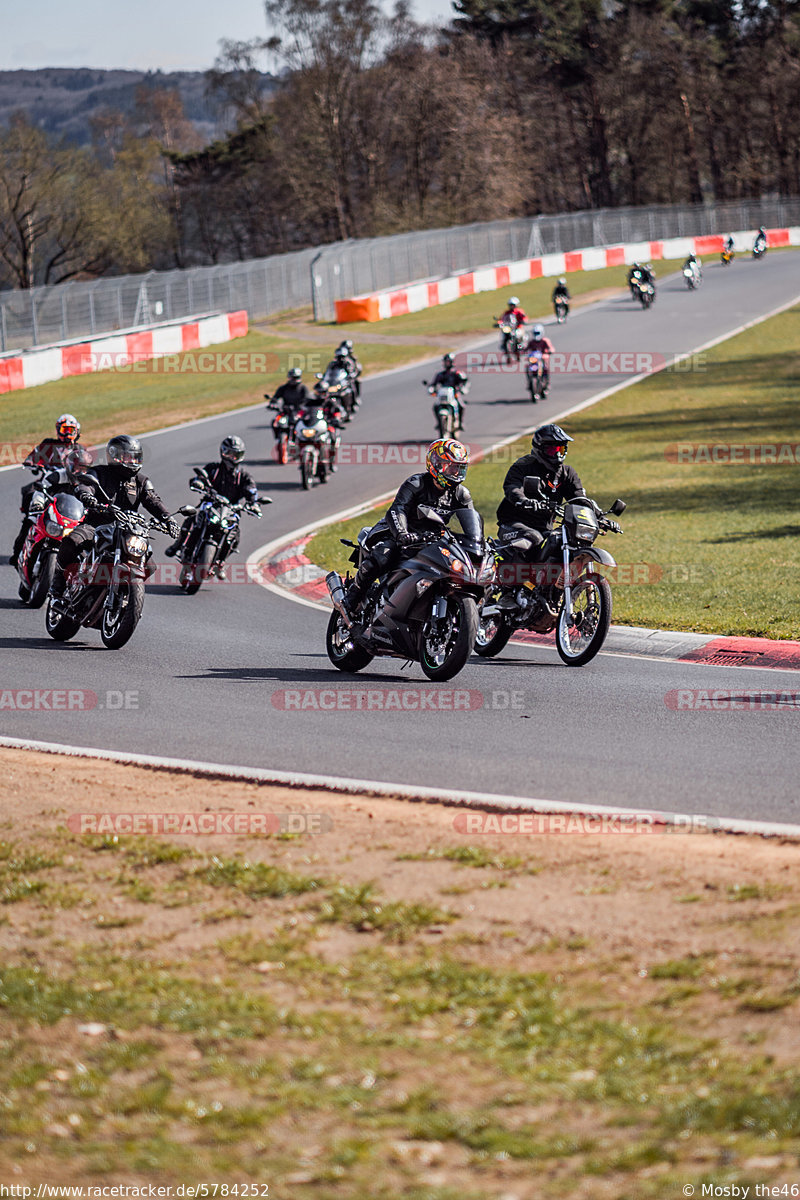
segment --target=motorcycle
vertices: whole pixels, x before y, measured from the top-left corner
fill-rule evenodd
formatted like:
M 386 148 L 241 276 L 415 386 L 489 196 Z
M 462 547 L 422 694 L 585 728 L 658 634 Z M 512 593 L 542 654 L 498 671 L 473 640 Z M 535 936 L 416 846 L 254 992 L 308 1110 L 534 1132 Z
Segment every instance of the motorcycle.
M 694 269 L 691 267 L 684 267 L 683 274 L 688 290 L 694 290 L 699 288 L 702 282 L 702 275 L 699 269 Z
M 501 331 L 500 351 L 505 355 L 505 362 L 510 363 L 513 359 L 520 361 L 524 346 L 524 334 L 522 326 L 515 316 L 503 319 L 495 319 L 495 327 Z
M 493 556 L 484 537 L 482 517 L 473 509 L 455 510 L 462 532 L 452 532 L 436 509 L 421 505 L 417 515 L 436 528 L 434 533 L 421 532 L 413 547 L 384 582 L 376 579 L 351 619 L 344 604 L 346 581 L 333 571 L 325 579 L 334 607 L 327 629 L 326 646 L 330 662 L 341 672 L 359 672 L 376 657 L 389 656 L 419 662 L 425 675 L 436 682 L 450 679 L 464 667 L 474 644 L 478 621 L 478 604 L 494 575 Z M 356 543 L 342 538 L 342 543 L 352 548 L 351 562 L 358 565 L 367 551 L 366 542 L 371 529 L 363 528 Z
M 350 421 L 360 404 L 355 392 L 352 378 L 346 368 L 330 363 L 324 373 L 316 373 L 316 379 L 328 386 L 322 390 L 317 383 L 315 390 L 317 401 L 322 402 L 323 397 L 329 397 L 337 402 L 344 409 L 346 421 Z
M 194 467 L 195 478 L 188 483 L 191 490 L 203 493 L 203 497 L 198 506 L 187 505 L 180 511 L 195 518 L 178 556 L 182 564 L 179 580 L 180 587 L 189 595 L 195 594 L 206 580 L 211 577 L 220 558 L 225 561 L 230 554 L 238 552 L 240 516 L 243 510 L 260 519 L 262 515 L 260 508 L 243 499 L 234 503 L 214 489 L 204 468 Z M 269 497 L 258 497 L 257 505 L 271 504 Z
M 733 249 L 724 248 L 721 253 L 721 262 L 723 266 L 729 266 L 734 257 Z
M 55 608 L 52 599 L 48 603 L 45 625 L 50 638 L 62 642 L 70 640 L 81 626 L 99 628 L 103 643 L 110 649 L 118 649 L 125 645 L 134 633 L 142 614 L 146 579 L 155 570 L 148 564 L 152 553 L 150 534 L 152 528 L 169 534 L 169 527 L 165 521 L 120 508 L 112 503 L 93 477 L 78 475 L 76 479 L 92 484 L 101 499 L 108 507 L 111 520 L 95 529 L 93 542 L 79 558 L 77 569 L 68 579 L 63 598 L 64 611 Z M 188 507 L 178 511 L 190 516 Z
M 281 409 L 274 403 L 270 403 L 265 406 L 267 410 L 277 412 L 271 425 L 275 441 L 274 451 L 277 462 L 284 466 L 288 461 L 291 455 L 293 429 L 287 413 Z M 270 400 L 271 398 L 268 394 L 264 394 L 265 399 Z
M 610 530 L 608 515 L 620 516 L 627 507 L 619 498 L 606 513 L 590 498 L 580 497 L 561 505 L 551 505 L 552 515 L 561 522 L 532 555 L 532 542 L 520 532 L 510 540 L 492 540 L 496 561 L 496 576 L 481 605 L 475 651 L 480 657 L 493 657 L 501 651 L 516 630 L 526 629 L 545 634 L 555 629 L 558 654 L 568 666 L 584 666 L 600 651 L 607 635 L 612 615 L 612 594 L 607 580 L 595 570 L 594 564 L 617 565 L 610 553 L 593 545 L 599 534 Z M 541 480 L 529 476 L 523 484 L 528 498 L 541 498 Z
M 563 296 L 556 299 L 554 305 L 554 309 L 558 325 L 565 322 L 569 312 L 569 303 Z
M 549 386 L 545 377 L 544 362 L 544 356 L 542 351 L 538 350 L 529 354 L 526 369 L 526 380 L 530 396 L 531 402 L 534 403 L 545 398 Z
M 634 282 L 634 295 L 644 309 L 651 307 L 655 299 L 655 289 L 652 283 L 647 282 L 643 280 L 638 280 Z
M 459 396 L 456 388 L 449 386 L 430 386 L 427 380 L 423 380 L 423 385 L 427 387 L 430 395 L 436 396 L 433 406 L 433 412 L 437 423 L 439 438 L 450 437 L 462 429 L 462 424 L 459 409 Z
M 752 253 L 753 259 L 760 259 L 767 252 L 767 244 L 764 238 L 757 238 L 753 246 Z
M 302 486 L 304 490 L 309 490 L 315 477 L 323 484 L 327 482 L 328 474 L 336 467 L 336 455 L 340 439 L 332 433 L 324 408 L 320 404 L 315 403 L 303 411 L 295 423 L 294 436 L 296 442 Z
M 75 496 L 59 489 L 64 482 L 59 478 L 67 473 L 63 469 L 49 470 L 36 468 L 39 478 L 34 486 L 28 509 L 29 528 L 17 561 L 17 570 L 20 580 L 18 593 L 22 602 L 32 608 L 39 608 L 44 604 L 52 584 L 60 540 L 81 523 L 85 514 L 84 506 Z

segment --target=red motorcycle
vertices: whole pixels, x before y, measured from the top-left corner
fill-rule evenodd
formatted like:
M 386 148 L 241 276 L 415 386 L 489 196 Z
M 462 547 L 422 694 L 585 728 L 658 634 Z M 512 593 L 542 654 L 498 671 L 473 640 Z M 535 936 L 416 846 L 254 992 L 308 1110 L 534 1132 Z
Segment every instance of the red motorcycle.
M 293 423 L 286 412 L 281 409 L 277 409 L 277 405 L 273 402 L 266 405 L 267 411 L 277 411 L 272 423 L 272 430 L 275 438 L 274 453 L 277 462 L 284 466 L 289 460 L 291 449 L 297 450 L 293 438 Z M 263 398 L 270 400 L 270 396 L 266 393 Z
M 59 546 L 62 539 L 83 521 L 85 513 L 84 505 L 73 495 L 61 492 L 51 496 L 44 485 L 33 493 L 28 512 L 29 518 L 32 522 L 18 557 L 17 569 L 20 579 L 18 593 L 22 602 L 31 608 L 39 608 L 44 604 L 52 583 Z

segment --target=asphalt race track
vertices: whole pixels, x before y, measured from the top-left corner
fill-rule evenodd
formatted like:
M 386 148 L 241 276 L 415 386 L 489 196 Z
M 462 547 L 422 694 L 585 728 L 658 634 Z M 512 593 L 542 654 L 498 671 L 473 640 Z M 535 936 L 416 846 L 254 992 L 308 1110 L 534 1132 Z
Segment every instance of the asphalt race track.
M 665 693 L 683 687 L 776 691 L 800 689 L 800 673 L 704 666 L 602 654 L 584 669 L 568 669 L 551 650 L 509 646 L 496 662 L 473 659 L 450 684 L 430 685 L 417 665 L 402 670 L 399 660 L 376 661 L 356 680 L 333 671 L 324 650 L 325 614 L 268 592 L 255 583 L 207 586 L 192 598 L 165 582 L 149 586 L 143 619 L 132 641 L 122 651 L 106 651 L 96 630 L 82 630 L 68 645 L 55 644 L 44 631 L 44 611 L 24 610 L 16 601 L 17 573 L 5 565 L 0 568 L 3 668 L 1 689 L 91 689 L 100 700 L 93 711 L 1 711 L 0 727 L 7 736 L 216 762 L 547 799 L 794 822 L 800 821 L 798 712 L 674 712 L 665 707 Z M 741 258 L 727 271 L 709 260 L 702 289 L 688 294 L 679 275 L 660 282 L 655 308 L 645 313 L 625 295 L 574 312 L 566 326 L 547 328 L 558 350 L 629 352 L 668 356 L 691 351 L 790 301 L 800 293 L 799 256 L 773 253 L 757 263 Z M 262 491 L 274 497 L 261 522 L 244 515 L 241 562 L 258 546 L 319 518 L 395 488 L 415 466 L 347 465 L 325 486 L 303 494 L 296 465 L 278 466 L 272 460 L 268 414 L 261 408 L 145 437 L 145 467 L 171 508 L 192 499 L 186 485 L 193 465 L 214 459 L 221 436 L 238 432 L 248 443 L 248 462 Z M 522 375 L 472 371 L 465 441 L 486 446 L 542 422 L 621 381 L 623 375 L 570 373 L 556 378 L 548 401 L 533 408 L 527 399 Z M 419 383 L 436 369 L 432 365 L 396 371 L 364 384 L 365 404 L 344 435 L 348 443 L 426 443 L 434 435 L 429 396 Z M 286 710 L 283 691 L 360 686 L 472 694 L 470 711 Z M 16 469 L 0 473 L 3 564 L 17 529 L 19 488 L 30 476 Z M 614 498 L 600 480 L 584 480 L 591 494 L 607 504 Z M 156 535 L 156 561 L 163 562 L 164 536 Z

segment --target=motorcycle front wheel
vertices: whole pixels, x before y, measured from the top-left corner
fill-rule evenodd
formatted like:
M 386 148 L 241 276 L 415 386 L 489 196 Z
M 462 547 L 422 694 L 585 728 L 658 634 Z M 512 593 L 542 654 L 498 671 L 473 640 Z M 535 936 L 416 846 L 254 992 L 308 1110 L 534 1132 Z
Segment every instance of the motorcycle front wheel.
M 478 625 L 478 612 L 475 600 L 468 596 L 450 596 L 447 603 L 447 613 L 443 621 L 447 623 L 447 629 L 432 628 L 432 620 L 427 621 L 422 631 L 420 661 L 423 672 L 431 681 L 447 681 L 460 672 L 466 663 L 475 644 Z
M 101 624 L 101 638 L 105 646 L 110 649 L 118 649 L 125 645 L 134 633 L 142 614 L 145 592 L 144 580 L 122 580 L 118 585 L 113 609 L 104 608 Z
M 47 634 L 56 641 L 65 642 L 71 639 L 80 629 L 80 622 L 66 615 L 59 614 L 53 609 L 52 604 L 48 604 L 45 623 Z
M 500 613 L 484 618 L 479 612 L 479 620 L 474 648 L 475 653 L 484 658 L 494 657 L 502 651 L 512 635 L 513 629 L 506 617 Z
M 32 608 L 41 608 L 45 602 L 51 587 L 55 571 L 56 555 L 53 551 L 39 555 L 39 569 L 26 601 L 27 605 Z
M 304 452 L 301 457 L 300 464 L 301 483 L 304 490 L 310 490 L 314 474 L 314 470 L 312 456 L 309 452 Z
M 187 595 L 193 595 L 200 589 L 201 585 L 209 579 L 216 551 L 216 547 L 213 543 L 205 542 L 201 548 L 196 560 L 192 563 L 185 565 L 180 575 L 180 585 Z
M 339 670 L 346 673 L 355 673 L 361 670 L 371 662 L 374 656 L 362 647 L 353 645 L 347 625 L 338 610 L 334 609 L 329 620 L 326 635 L 326 649 L 330 662 Z
M 559 655 L 566 665 L 576 667 L 583 666 L 596 656 L 604 644 L 611 621 L 612 609 L 612 594 L 608 581 L 597 576 L 584 576 L 571 588 L 571 605 L 568 612 L 563 599 L 556 630 L 556 642 Z

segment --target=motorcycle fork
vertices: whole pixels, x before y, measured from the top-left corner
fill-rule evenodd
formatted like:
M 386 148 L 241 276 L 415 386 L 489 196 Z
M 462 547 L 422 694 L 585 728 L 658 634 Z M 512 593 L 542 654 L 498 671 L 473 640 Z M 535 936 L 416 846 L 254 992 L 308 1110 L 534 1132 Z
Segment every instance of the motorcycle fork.
M 565 537 L 562 544 L 563 581 L 564 605 L 568 614 L 571 614 L 571 594 L 572 588 L 570 566 L 570 553 Z

